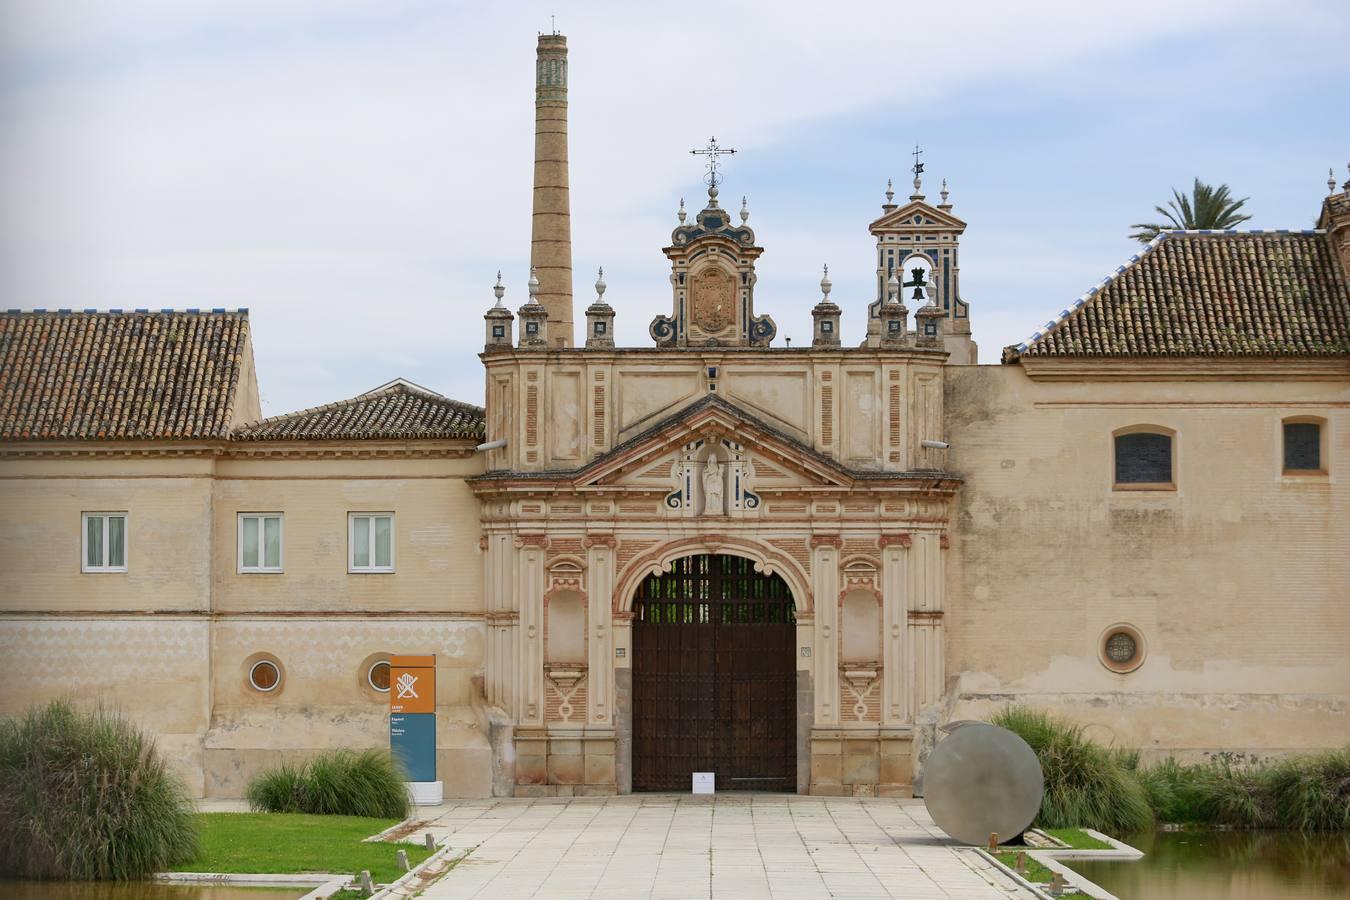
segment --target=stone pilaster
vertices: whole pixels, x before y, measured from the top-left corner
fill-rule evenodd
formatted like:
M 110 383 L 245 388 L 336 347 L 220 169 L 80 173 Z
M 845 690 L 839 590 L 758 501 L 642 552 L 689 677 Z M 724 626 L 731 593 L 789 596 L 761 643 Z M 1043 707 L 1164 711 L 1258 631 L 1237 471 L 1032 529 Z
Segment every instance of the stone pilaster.
M 614 588 L 614 550 L 616 542 L 610 535 L 587 538 L 588 596 L 588 684 L 586 721 L 589 727 L 612 726 L 614 713 L 613 685 L 614 681 L 612 596 Z
M 484 551 L 484 585 L 487 602 L 487 648 L 485 666 L 485 694 L 490 705 L 498 707 L 515 719 L 519 714 L 518 674 L 519 608 L 516 587 L 516 551 L 510 534 L 491 534 L 484 538 L 481 545 Z
M 545 538 L 539 535 L 529 535 L 521 537 L 518 556 L 520 619 L 519 630 L 520 662 L 520 707 L 517 721 L 523 726 L 543 727 L 544 719 L 544 640 Z
M 838 674 L 839 552 L 842 542 L 837 536 L 814 536 L 812 540 L 811 570 L 815 603 L 814 683 L 815 699 L 814 722 L 817 727 L 837 727 L 839 723 L 838 700 L 839 695 Z
M 944 565 L 943 550 L 947 543 L 946 535 L 928 532 L 915 534 L 910 553 L 911 563 L 908 574 L 909 594 L 906 649 L 910 662 L 908 703 L 912 714 L 939 699 L 944 691 L 944 630 L 943 619 Z
M 884 535 L 880 538 L 882 562 L 882 629 L 882 726 L 890 726 L 908 723 L 912 717 L 907 688 L 909 655 L 906 650 L 910 583 L 908 573 L 912 542 L 909 535 Z

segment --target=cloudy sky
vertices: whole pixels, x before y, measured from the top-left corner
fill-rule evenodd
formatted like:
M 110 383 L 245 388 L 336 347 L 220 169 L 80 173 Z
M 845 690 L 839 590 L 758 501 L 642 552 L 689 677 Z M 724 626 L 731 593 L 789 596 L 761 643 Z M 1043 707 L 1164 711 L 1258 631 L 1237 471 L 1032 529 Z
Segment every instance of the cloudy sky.
M 646 323 L 670 306 L 664 246 L 681 196 L 701 205 L 701 168 L 687 153 L 713 134 L 740 151 L 726 167 L 725 201 L 747 194 L 763 254 L 756 303 L 790 337 L 807 341 L 822 263 L 828 262 L 848 341 L 861 339 L 873 270 L 868 222 L 877 215 L 888 176 L 906 189 L 913 144 L 925 146 L 929 196 L 948 178 L 956 213 L 970 224 L 963 242 L 962 284 L 984 363 L 1020 340 L 1136 251 L 1128 228 L 1196 175 L 1250 197 L 1251 227 L 1312 227 L 1331 166 L 1342 181 L 1350 155 L 1350 13 L 1343 2 L 1212 0 L 1153 2 L 736 3 L 456 3 L 426 0 L 3 0 L 0 7 L 0 303 L 6 308 L 249 307 L 267 415 L 343 399 L 400 375 L 468 402 L 483 402 L 478 352 L 496 270 L 502 269 L 512 308 L 524 302 L 528 273 L 535 36 L 555 9 L 571 50 L 571 175 L 577 310 L 589 303 L 596 266 L 604 265 L 620 343 L 647 346 Z

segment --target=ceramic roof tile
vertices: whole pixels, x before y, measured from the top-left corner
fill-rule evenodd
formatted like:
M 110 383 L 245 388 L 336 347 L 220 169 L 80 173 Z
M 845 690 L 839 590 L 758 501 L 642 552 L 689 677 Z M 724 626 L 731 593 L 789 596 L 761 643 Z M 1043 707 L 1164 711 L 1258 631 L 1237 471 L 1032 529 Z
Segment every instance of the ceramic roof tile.
M 1008 361 L 1023 357 L 1177 357 L 1220 356 L 1305 357 L 1350 355 L 1350 288 L 1323 232 L 1168 232 L 1026 342 L 1004 351 Z
M 0 440 L 159 439 L 196 439 L 228 437 L 238 383 L 248 349 L 248 311 L 162 312 L 30 311 L 0 312 Z
M 399 382 L 347 400 L 263 420 L 236 430 L 235 440 L 347 440 L 481 438 L 485 432 L 485 413 L 483 409 Z

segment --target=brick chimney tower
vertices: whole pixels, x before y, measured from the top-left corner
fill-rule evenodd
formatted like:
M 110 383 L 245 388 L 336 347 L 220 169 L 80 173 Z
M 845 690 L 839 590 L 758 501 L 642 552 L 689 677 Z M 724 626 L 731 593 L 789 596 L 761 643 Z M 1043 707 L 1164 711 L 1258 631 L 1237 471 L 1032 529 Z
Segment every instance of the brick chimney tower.
M 536 124 L 531 261 L 539 280 L 538 302 L 547 310 L 546 341 L 549 348 L 573 346 L 573 310 L 567 134 L 567 54 L 566 36 L 555 33 L 538 36 L 536 74 Z

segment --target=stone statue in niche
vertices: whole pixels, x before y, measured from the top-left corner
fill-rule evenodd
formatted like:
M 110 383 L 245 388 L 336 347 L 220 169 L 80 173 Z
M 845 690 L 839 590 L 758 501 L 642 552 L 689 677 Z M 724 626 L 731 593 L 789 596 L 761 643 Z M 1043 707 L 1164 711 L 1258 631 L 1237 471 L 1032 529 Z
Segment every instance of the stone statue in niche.
M 724 482 L 722 470 L 717 457 L 714 453 L 707 458 L 702 478 L 704 499 L 703 514 L 707 516 L 717 516 L 724 515 L 724 500 L 723 496 Z

